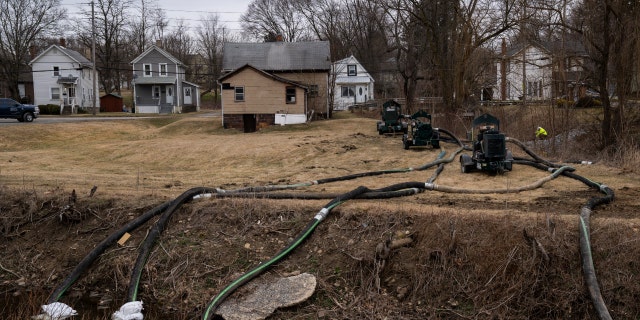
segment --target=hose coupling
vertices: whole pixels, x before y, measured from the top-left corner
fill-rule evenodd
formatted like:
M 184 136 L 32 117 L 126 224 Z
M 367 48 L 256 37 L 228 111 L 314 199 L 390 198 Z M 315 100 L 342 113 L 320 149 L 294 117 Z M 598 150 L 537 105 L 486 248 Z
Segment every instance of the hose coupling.
M 425 185 L 425 189 L 429 190 L 433 190 L 435 189 L 435 185 L 434 183 L 426 182 Z
M 329 209 L 325 208 L 323 208 L 316 214 L 317 215 L 313 218 L 319 221 L 321 221 L 325 219 L 329 212 Z

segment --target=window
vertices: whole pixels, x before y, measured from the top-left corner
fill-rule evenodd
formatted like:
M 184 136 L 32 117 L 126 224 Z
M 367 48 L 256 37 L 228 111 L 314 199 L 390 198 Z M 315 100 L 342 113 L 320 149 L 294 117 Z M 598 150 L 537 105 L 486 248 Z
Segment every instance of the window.
M 53 66 L 53 76 L 57 76 L 56 77 L 60 76 L 60 70 L 58 66 Z
M 286 103 L 288 104 L 292 104 L 296 103 L 296 87 L 291 86 L 287 86 L 289 87 L 286 87 Z
M 160 63 L 159 66 L 159 75 L 162 76 L 167 76 L 167 64 L 165 63 Z
M 245 99 L 245 94 L 244 87 L 241 87 L 237 86 L 234 88 L 235 96 L 235 101 L 244 101 Z
M 310 85 L 309 87 L 308 96 L 311 97 L 317 97 L 319 92 L 318 85 Z
M 55 88 L 51 88 L 51 100 L 59 100 L 60 98 L 60 88 L 58 87 L 53 87 Z
M 348 76 L 356 76 L 357 74 L 357 69 L 356 65 L 349 65 L 348 64 L 347 69 Z
M 143 65 L 144 75 L 145 77 L 149 77 L 153 75 L 152 74 L 151 64 L 145 64 Z
M 160 87 L 158 86 L 152 86 L 152 98 L 157 99 L 161 98 L 160 97 Z
M 355 96 L 354 87 L 352 86 L 342 86 L 341 89 L 341 96 L 344 97 L 353 97 Z
M 539 97 L 542 97 L 543 95 L 542 80 L 539 80 L 538 84 L 539 90 Z

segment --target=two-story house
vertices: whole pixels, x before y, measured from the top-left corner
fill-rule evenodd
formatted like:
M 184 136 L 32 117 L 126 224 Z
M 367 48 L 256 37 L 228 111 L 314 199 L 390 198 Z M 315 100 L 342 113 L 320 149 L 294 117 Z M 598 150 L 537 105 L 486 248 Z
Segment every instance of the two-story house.
M 353 55 L 333 63 L 332 68 L 332 75 L 334 78 L 334 110 L 345 110 L 350 106 L 368 101 L 374 99 L 374 79 L 365 69 Z
M 94 93 L 94 80 L 93 63 L 80 53 L 65 47 L 64 39 L 61 39 L 60 45 L 52 45 L 30 61 L 33 76 L 34 96 L 34 104 L 39 105 L 53 104 L 61 106 L 60 112 L 76 113 L 79 108 L 89 109 L 94 107 L 99 108 L 99 100 L 98 95 Z
M 135 113 L 179 113 L 183 112 L 183 107 L 188 106 L 193 107 L 194 110 L 199 111 L 200 101 L 199 86 L 185 80 L 185 68 L 184 64 L 162 48 L 160 42 L 146 50 L 131 62 L 133 69 L 133 85 L 134 107 Z
M 262 127 L 277 124 L 285 124 L 304 123 L 314 115 L 324 117 L 329 116 L 328 90 L 329 74 L 331 67 L 329 47 L 329 41 L 293 42 L 279 42 L 261 43 L 225 43 L 223 51 L 223 75 L 218 80 L 221 87 L 221 103 L 223 127 L 228 128 L 236 128 L 251 133 Z
M 544 42 L 530 41 L 525 44 L 519 42 L 508 49 L 504 40 L 503 40 L 501 53 L 497 63 L 497 84 L 494 92 L 496 100 L 546 100 L 563 96 L 575 100 L 584 94 L 589 84 L 584 69 L 586 53 L 582 45 L 574 41 L 558 42 Z

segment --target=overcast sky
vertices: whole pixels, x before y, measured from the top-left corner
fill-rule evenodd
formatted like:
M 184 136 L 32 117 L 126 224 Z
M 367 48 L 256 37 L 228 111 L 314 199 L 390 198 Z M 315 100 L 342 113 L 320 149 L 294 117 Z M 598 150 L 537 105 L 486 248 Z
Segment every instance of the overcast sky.
M 225 25 L 234 31 L 239 31 L 240 27 L 239 21 L 240 17 L 246 10 L 251 0 L 189 0 L 184 2 L 172 0 L 158 0 L 159 5 L 165 10 L 172 23 L 177 23 L 176 19 L 184 19 L 194 25 L 198 25 L 200 17 L 211 13 L 218 14 L 220 23 Z
M 183 19 L 188 24 L 192 26 L 198 26 L 200 18 L 211 13 L 219 15 L 219 21 L 233 32 L 241 31 L 239 21 L 240 17 L 246 10 L 251 0 L 186 0 L 182 1 L 170 0 L 157 0 L 160 7 L 165 10 L 170 22 L 170 26 L 174 26 L 178 24 L 178 20 Z M 79 11 L 79 7 L 90 8 L 90 0 L 61 0 L 61 5 L 68 10 L 70 16 Z M 134 3 L 141 2 L 138 0 L 133 0 Z

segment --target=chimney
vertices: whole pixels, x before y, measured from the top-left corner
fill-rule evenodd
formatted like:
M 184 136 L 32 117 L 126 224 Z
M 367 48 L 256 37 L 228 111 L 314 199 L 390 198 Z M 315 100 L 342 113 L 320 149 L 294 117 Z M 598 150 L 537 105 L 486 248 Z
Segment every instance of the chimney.
M 157 39 L 156 41 L 156 45 L 157 47 L 162 48 L 162 41 L 161 39 Z
M 30 45 L 32 46 L 29 46 L 29 52 L 31 60 L 35 59 L 36 55 L 36 47 L 34 45 Z
M 59 45 L 62 47 L 66 47 L 66 42 L 65 38 L 62 38 L 62 36 L 59 40 Z

